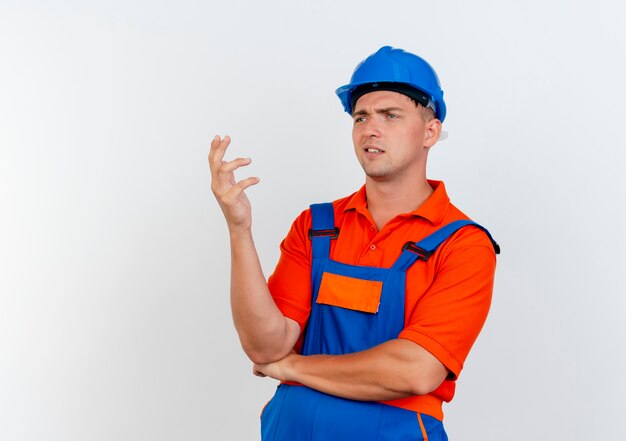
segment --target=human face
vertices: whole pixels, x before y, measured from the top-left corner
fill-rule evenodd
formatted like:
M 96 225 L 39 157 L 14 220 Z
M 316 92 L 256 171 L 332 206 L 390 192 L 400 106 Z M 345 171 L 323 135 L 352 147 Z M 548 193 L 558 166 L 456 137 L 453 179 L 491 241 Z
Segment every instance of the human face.
M 368 178 L 377 181 L 393 181 L 406 178 L 410 180 L 425 178 L 426 161 L 428 150 L 437 141 L 441 126 L 438 120 L 425 121 L 414 101 L 401 93 L 390 91 L 376 91 L 365 94 L 356 101 L 353 114 L 353 142 L 357 158 Z

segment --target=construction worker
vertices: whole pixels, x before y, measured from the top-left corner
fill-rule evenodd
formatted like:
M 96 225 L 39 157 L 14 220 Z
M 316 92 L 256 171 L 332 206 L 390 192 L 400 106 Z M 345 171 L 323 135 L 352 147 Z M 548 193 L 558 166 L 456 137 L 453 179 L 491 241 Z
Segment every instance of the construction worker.
M 432 67 L 418 55 L 385 46 L 358 64 L 349 83 L 336 91 L 345 111 L 353 117 L 353 140 L 356 156 L 365 173 L 365 184 L 356 193 L 330 203 L 313 205 L 296 219 L 281 246 L 281 256 L 273 274 L 266 283 L 253 241 L 251 210 L 244 190 L 260 181 L 255 177 L 235 181 L 234 172 L 250 163 L 250 159 L 223 160 L 230 138 L 214 137 L 209 156 L 213 191 L 228 223 L 232 255 L 231 301 L 234 323 L 244 350 L 254 364 L 253 373 L 278 379 L 281 383 L 261 415 L 262 440 L 446 440 L 441 405 L 454 397 L 455 383 L 468 353 L 484 324 L 490 305 L 498 246 L 487 232 L 450 203 L 443 183 L 426 179 L 427 154 L 440 138 L 447 110 L 438 78 Z

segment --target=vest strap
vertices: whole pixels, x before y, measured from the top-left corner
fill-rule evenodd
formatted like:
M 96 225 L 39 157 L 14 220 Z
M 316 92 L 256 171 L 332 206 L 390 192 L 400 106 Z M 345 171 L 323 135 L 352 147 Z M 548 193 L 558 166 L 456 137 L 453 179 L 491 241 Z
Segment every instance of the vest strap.
M 416 261 L 419 260 L 427 261 L 440 245 L 460 229 L 467 226 L 473 226 L 478 228 L 485 232 L 492 243 L 495 253 L 500 254 L 500 247 L 485 228 L 470 220 L 458 220 L 450 223 L 442 227 L 430 235 L 417 242 L 408 242 L 402 247 L 402 252 L 392 267 L 398 270 L 405 271 Z
M 340 230 L 334 225 L 334 211 L 332 203 L 322 203 L 310 205 L 312 217 L 312 227 L 307 234 L 312 243 L 312 255 L 314 259 L 319 258 L 327 258 L 330 254 L 330 239 L 337 239 Z

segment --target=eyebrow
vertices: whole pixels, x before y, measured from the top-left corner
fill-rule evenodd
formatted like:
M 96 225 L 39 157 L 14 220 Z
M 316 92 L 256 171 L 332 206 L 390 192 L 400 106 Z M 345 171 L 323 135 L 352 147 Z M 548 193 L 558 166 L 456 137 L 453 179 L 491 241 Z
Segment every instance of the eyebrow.
M 382 114 L 391 112 L 404 111 L 405 109 L 398 107 L 387 107 L 385 108 L 375 109 L 374 113 Z M 363 109 L 353 112 L 353 116 L 358 116 L 369 115 L 369 112 Z

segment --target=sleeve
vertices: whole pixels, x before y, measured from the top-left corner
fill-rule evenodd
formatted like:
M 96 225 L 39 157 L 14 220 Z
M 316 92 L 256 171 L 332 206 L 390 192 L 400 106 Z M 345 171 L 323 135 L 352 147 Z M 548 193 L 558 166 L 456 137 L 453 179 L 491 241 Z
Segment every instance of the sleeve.
M 273 299 L 283 315 L 294 320 L 299 323 L 302 332 L 307 323 L 311 308 L 311 245 L 306 233 L 311 225 L 311 217 L 310 210 L 305 210 L 293 223 L 287 235 L 280 245 L 281 254 L 275 270 L 268 280 L 268 286 Z
M 444 244 L 434 264 L 434 278 L 431 285 L 419 300 L 406 321 L 406 325 L 399 337 L 413 341 L 426 349 L 445 365 L 451 373 L 450 379 L 455 379 L 460 374 L 464 362 L 486 319 L 491 303 L 496 260 L 494 251 L 490 241 L 481 230 L 474 228 L 465 228 L 450 240 L 450 244 Z

